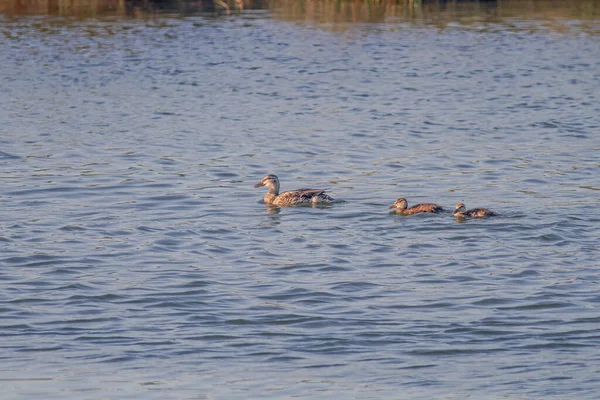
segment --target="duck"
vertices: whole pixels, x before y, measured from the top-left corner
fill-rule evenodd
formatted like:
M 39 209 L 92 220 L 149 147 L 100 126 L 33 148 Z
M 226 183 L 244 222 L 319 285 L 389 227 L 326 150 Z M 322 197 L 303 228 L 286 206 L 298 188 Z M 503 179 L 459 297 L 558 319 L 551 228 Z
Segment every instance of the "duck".
M 496 216 L 496 213 L 490 210 L 483 208 L 475 208 L 470 210 L 466 210 L 465 204 L 461 202 L 457 204 L 455 209 L 453 213 L 453 216 L 461 218 L 472 217 L 478 218 Z
M 438 213 L 444 211 L 443 207 L 433 203 L 422 203 L 408 208 L 408 201 L 404 198 L 398 198 L 394 203 L 389 209 L 395 209 L 395 213 L 406 215 L 411 215 L 421 213 Z
M 285 206 L 308 205 L 317 205 L 330 204 L 335 201 L 334 199 L 325 193 L 327 189 L 307 189 L 309 188 L 300 189 L 279 193 L 280 187 L 280 183 L 278 177 L 273 174 L 267 174 L 261 181 L 253 186 L 256 188 L 266 186 L 270 189 L 263 199 L 265 204 L 278 207 Z

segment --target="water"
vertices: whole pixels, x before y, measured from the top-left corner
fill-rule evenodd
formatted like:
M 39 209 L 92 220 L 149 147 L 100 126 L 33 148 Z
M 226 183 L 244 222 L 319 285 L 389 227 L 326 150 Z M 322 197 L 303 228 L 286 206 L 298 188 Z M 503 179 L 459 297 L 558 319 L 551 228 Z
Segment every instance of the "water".
M 335 399 L 596 398 L 600 353 L 599 239 L 600 171 L 600 45 L 597 21 L 564 20 L 568 29 L 554 30 L 543 20 L 436 24 L 429 21 L 333 24 L 281 20 L 276 12 L 262 11 L 226 18 L 164 16 L 148 20 L 120 18 L 4 17 L 0 21 L 0 133 L 0 355 L 3 398 L 194 398 L 330 398 Z M 251 188 L 268 172 L 279 174 L 283 190 L 299 187 L 329 187 L 331 195 L 345 201 L 330 207 L 269 209 L 260 202 L 266 190 Z M 463 199 L 468 207 L 485 206 L 501 214 L 497 219 L 457 221 L 450 214 L 403 217 L 388 214 L 387 207 L 402 195 L 412 204 L 429 200 L 450 208 Z

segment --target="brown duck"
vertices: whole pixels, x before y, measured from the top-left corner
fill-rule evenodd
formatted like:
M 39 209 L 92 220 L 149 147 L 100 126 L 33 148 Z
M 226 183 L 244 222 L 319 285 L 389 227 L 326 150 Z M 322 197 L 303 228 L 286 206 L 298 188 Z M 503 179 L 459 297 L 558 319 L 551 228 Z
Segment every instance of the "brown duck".
M 454 216 L 462 218 L 471 217 L 479 218 L 484 217 L 488 217 L 497 215 L 496 213 L 487 209 L 483 208 L 475 208 L 467 211 L 464 203 L 458 203 L 453 213 Z
M 273 174 L 268 174 L 258 183 L 253 187 L 256 188 L 266 186 L 270 189 L 263 199 L 266 204 L 276 206 L 312 205 L 323 204 L 331 204 L 335 200 L 324 192 L 328 189 L 300 189 L 279 193 L 280 185 L 278 177 Z
M 436 204 L 432 203 L 422 203 L 408 208 L 408 204 L 406 198 L 398 198 L 393 205 L 388 208 L 391 209 L 395 209 L 395 213 L 406 215 L 411 215 L 421 213 L 436 213 L 444 211 L 442 207 Z

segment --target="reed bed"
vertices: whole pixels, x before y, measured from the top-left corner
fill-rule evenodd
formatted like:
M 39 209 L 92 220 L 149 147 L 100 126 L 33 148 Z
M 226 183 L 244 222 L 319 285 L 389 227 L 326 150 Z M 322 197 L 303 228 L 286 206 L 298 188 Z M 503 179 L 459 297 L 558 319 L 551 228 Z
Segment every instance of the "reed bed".
M 144 17 L 169 13 L 175 13 L 183 15 L 206 14 L 230 15 L 253 9 L 270 9 L 279 18 L 289 20 L 304 20 L 335 24 L 363 22 L 381 22 L 391 18 L 400 18 L 404 20 L 421 20 L 433 22 L 455 21 L 468 22 L 470 18 L 478 21 L 482 18 L 495 19 L 518 18 L 539 19 L 598 19 L 600 15 L 597 0 L 528 0 L 469 1 L 411 0 L 0 0 L 0 14 L 11 15 L 50 15 L 88 17 L 107 15 L 134 17 Z

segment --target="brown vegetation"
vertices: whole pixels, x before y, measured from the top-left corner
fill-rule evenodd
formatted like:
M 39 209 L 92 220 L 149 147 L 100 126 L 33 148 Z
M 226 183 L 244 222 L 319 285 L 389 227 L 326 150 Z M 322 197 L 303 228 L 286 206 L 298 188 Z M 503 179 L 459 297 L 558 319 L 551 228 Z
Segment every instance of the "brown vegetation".
M 248 9 L 272 9 L 277 17 L 290 20 L 307 20 L 317 22 L 337 24 L 360 22 L 383 22 L 390 19 L 417 20 L 442 24 L 448 21 L 467 23 L 471 20 L 480 22 L 522 17 L 547 20 L 560 19 L 597 19 L 600 15 L 596 0 L 528 0 L 469 1 L 413 0 L 0 0 L 0 14 L 11 15 L 52 15 L 85 17 L 103 15 L 130 16 L 134 17 L 160 14 L 165 12 L 182 14 L 213 13 L 228 14 Z

